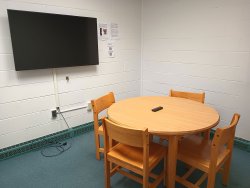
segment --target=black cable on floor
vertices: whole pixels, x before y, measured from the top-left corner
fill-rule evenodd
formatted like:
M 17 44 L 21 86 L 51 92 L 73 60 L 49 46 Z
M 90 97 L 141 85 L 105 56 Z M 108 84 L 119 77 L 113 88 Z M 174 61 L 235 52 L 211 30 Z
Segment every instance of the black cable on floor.
M 72 144 L 73 143 L 65 142 L 54 142 L 56 143 L 51 142 L 52 145 L 49 146 L 41 150 L 41 155 L 45 157 L 55 157 L 60 155 L 71 148 Z M 60 114 L 63 118 L 68 128 L 70 129 L 70 128 L 65 118 L 61 112 L 60 113 L 60 109 L 57 109 L 58 114 Z M 51 149 L 56 149 L 56 150 L 55 154 L 49 154 L 51 153 L 47 151 Z
M 56 142 L 56 143 L 49 146 L 41 150 L 41 155 L 45 157 L 55 157 L 60 155 L 71 148 L 72 144 L 67 142 L 62 142 L 64 143 L 58 142 Z M 55 150 L 53 151 L 50 150 Z

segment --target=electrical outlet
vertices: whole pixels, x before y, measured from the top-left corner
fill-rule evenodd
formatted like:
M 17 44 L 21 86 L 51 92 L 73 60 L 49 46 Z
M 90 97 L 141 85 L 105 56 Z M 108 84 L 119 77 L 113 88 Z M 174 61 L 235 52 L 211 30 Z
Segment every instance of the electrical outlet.
M 92 111 L 92 105 L 90 101 L 88 101 L 87 104 L 87 111 Z
M 51 110 L 52 116 L 52 118 L 56 118 L 57 116 L 57 111 L 58 110 L 55 109 Z

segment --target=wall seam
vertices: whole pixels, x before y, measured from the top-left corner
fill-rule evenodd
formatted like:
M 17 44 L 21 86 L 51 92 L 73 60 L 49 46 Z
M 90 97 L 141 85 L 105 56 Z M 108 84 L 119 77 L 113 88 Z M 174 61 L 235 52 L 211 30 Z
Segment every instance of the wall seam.
M 140 94 L 142 97 L 143 93 L 143 48 L 144 44 L 143 39 L 144 38 L 143 31 L 143 24 L 144 26 L 143 21 L 143 0 L 141 0 L 141 86 L 140 91 L 141 89 Z

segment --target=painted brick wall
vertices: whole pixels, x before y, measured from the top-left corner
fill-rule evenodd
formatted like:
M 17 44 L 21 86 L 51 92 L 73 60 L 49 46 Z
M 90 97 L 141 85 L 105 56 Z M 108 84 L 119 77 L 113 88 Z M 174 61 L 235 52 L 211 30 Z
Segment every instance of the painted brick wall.
M 119 40 L 115 41 L 115 58 L 108 58 L 106 54 L 106 42 L 99 41 L 99 54 L 100 66 L 87 66 L 56 69 L 58 90 L 60 107 L 63 109 L 84 105 L 88 101 L 111 91 L 115 92 L 117 100 L 140 95 L 141 49 L 141 0 L 107 0 L 103 1 L 99 0 L 77 0 L 73 1 L 41 0 L 27 0 L 23 1 L 19 0 L 0 0 L 0 148 L 6 147 L 68 128 L 61 118 L 52 119 L 50 110 L 56 107 L 55 92 L 53 82 L 53 74 L 52 69 L 24 71 L 17 72 L 14 68 L 14 64 L 11 41 L 8 23 L 7 8 L 12 9 L 43 12 L 92 17 L 97 17 L 98 23 L 105 22 L 114 22 L 119 24 Z M 92 121 L 92 112 L 83 109 L 70 112 L 64 114 L 68 122 L 71 127 Z M 66 75 L 71 79 L 68 83 L 65 79 Z
M 99 96 L 109 91 L 115 91 L 117 100 L 140 95 L 140 87 L 144 95 L 168 95 L 170 88 L 189 91 L 206 91 L 206 103 L 216 108 L 221 114 L 221 127 L 229 122 L 233 113 L 238 111 L 242 116 L 236 135 L 250 140 L 250 118 L 248 114 L 250 101 L 248 96 L 250 84 L 250 1 L 244 0 L 213 0 L 209 1 L 201 0 L 159 0 L 155 1 L 149 0 L 77 0 L 73 1 L 39 0 L 0 0 L 0 148 L 2 148 L 65 129 L 66 125 L 61 118 L 52 120 L 50 110 L 56 106 L 52 69 L 15 72 L 6 8 L 82 16 L 97 17 L 98 22 L 115 22 L 119 24 L 120 39 L 115 42 L 116 58 L 108 58 L 105 54 L 105 42 L 99 41 L 99 50 L 100 66 L 95 66 L 64 68 L 56 69 L 60 105 L 62 109 L 82 105 L 91 99 Z M 92 114 L 84 110 L 71 111 L 65 115 L 70 126 L 76 126 L 80 124 L 92 121 Z M 141 20 L 141 4 L 144 7 Z M 65 79 L 66 75 L 70 77 L 69 83 Z M 142 50 L 142 68 L 141 65 L 141 48 Z
M 208 1 L 204 0 L 143 0 L 143 22 L 142 33 L 143 37 L 142 44 L 143 51 L 142 60 L 142 70 L 143 95 L 168 95 L 170 89 L 182 90 L 196 92 L 205 91 L 206 95 L 206 103 L 216 108 L 219 112 L 221 116 L 221 120 L 220 127 L 229 123 L 234 112 L 239 112 L 242 116 L 236 134 L 238 136 L 250 140 L 250 118 L 249 113 L 250 99 L 249 101 L 250 82 L 250 1 L 242 0 L 212 0 Z

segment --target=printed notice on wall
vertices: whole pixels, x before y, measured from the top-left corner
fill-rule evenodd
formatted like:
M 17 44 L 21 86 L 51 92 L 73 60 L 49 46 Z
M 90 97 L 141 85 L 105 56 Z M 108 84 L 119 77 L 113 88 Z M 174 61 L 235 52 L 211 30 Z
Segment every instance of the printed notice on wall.
M 100 40 L 108 40 L 109 38 L 109 24 L 105 23 L 99 23 L 98 28 L 98 35 Z
M 119 35 L 118 24 L 116 23 L 111 23 L 110 25 L 110 29 L 111 39 L 114 40 L 118 39 Z
M 104 41 L 107 40 L 117 40 L 119 36 L 118 24 L 116 23 L 99 23 L 98 26 L 98 37 L 99 39 Z
M 110 41 L 108 41 L 107 45 L 107 49 L 108 57 L 110 58 L 114 58 L 115 57 L 114 48 L 114 43 Z

